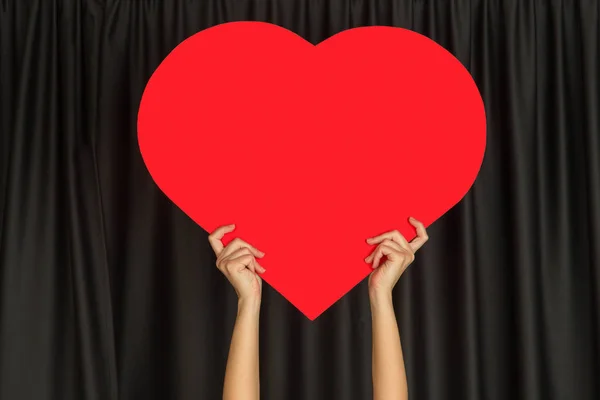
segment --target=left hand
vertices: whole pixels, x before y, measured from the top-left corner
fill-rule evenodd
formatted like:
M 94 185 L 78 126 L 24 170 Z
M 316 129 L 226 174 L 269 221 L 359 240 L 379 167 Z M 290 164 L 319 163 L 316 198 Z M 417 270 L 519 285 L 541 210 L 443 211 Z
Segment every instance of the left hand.
M 208 236 L 209 242 L 217 257 L 216 264 L 217 268 L 221 271 L 233 286 L 238 296 L 239 301 L 256 304 L 260 303 L 262 288 L 262 280 L 258 274 L 267 271 L 257 262 L 256 258 L 262 258 L 265 254 L 246 242 L 238 238 L 233 239 L 227 246 L 224 246 L 221 240 L 225 234 L 232 232 L 235 228 L 234 224 L 219 227 Z
M 372 238 L 367 239 L 367 244 L 378 244 L 374 251 L 364 260 L 368 263 L 371 263 L 374 270 L 369 277 L 369 291 L 371 295 L 387 294 L 391 295 L 392 290 L 405 270 L 415 260 L 415 252 L 424 245 L 428 238 L 427 233 L 423 224 L 412 217 L 408 221 L 417 229 L 417 237 L 413 239 L 410 243 L 396 230 L 382 234 Z M 380 265 L 381 259 L 385 256 L 385 261 Z

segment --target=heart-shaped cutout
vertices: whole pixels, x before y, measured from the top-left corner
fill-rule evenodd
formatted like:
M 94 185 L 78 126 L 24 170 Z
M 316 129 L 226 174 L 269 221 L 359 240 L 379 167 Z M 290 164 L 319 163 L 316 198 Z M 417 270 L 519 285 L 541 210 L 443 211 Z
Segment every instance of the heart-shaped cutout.
M 373 249 L 364 239 L 396 228 L 410 241 L 416 234 L 407 217 L 414 216 L 428 226 L 463 198 L 479 173 L 485 149 L 485 110 L 474 80 L 460 62 L 434 41 L 409 30 L 387 27 L 365 27 L 344 31 L 315 46 L 279 26 L 257 22 L 237 22 L 219 25 L 197 33 L 177 46 L 153 73 L 142 97 L 138 117 L 138 140 L 143 159 L 155 183 L 181 209 L 209 233 L 219 226 L 235 222 L 237 229 L 224 243 L 237 235 L 266 253 L 261 263 L 267 270 L 262 277 L 312 321 L 373 271 L 363 260 Z

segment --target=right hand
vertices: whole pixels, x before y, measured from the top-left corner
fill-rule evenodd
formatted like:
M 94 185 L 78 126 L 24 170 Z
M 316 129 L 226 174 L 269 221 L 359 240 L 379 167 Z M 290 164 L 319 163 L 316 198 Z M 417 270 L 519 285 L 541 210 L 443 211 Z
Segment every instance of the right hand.
M 367 239 L 367 243 L 377 245 L 376 249 L 364 260 L 368 263 L 371 263 L 374 270 L 369 277 L 369 293 L 373 295 L 386 294 L 391 296 L 392 290 L 405 270 L 415 260 L 415 252 L 421 248 L 428 240 L 428 235 L 424 226 L 421 222 L 411 217 L 408 221 L 416 228 L 417 236 L 409 243 L 400 232 L 396 230 L 382 234 L 376 237 Z
M 239 238 L 234 239 L 225 247 L 221 240 L 225 234 L 232 232 L 235 228 L 234 224 L 230 225 L 222 226 L 214 230 L 208 237 L 209 242 L 217 257 L 216 264 L 217 268 L 221 271 L 233 286 L 238 296 L 238 300 L 247 300 L 260 301 L 262 288 L 262 280 L 257 273 L 264 273 L 265 269 L 256 261 L 256 258 L 262 258 L 265 254 Z

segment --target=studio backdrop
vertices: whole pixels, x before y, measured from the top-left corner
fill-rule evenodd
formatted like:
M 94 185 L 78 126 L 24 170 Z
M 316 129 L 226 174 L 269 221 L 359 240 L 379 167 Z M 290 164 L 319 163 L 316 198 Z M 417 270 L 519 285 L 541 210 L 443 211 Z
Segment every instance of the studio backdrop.
M 0 0 L 0 400 L 216 400 L 221 398 L 226 359 L 237 306 L 236 293 L 218 270 L 205 232 L 165 197 L 152 180 L 138 150 L 136 124 L 138 107 L 147 80 L 165 56 L 183 40 L 201 30 L 224 22 L 246 20 L 271 22 L 293 31 L 315 44 L 343 30 L 358 26 L 385 25 L 407 28 L 428 36 L 453 53 L 472 74 L 485 102 L 487 118 L 487 149 L 478 179 L 462 201 L 428 229 L 430 239 L 395 288 L 394 298 L 406 364 L 411 400 L 600 400 L 600 4 L 595 0 Z M 370 309 L 365 280 L 313 322 L 265 283 L 260 324 L 261 398 L 268 400 L 372 399 Z

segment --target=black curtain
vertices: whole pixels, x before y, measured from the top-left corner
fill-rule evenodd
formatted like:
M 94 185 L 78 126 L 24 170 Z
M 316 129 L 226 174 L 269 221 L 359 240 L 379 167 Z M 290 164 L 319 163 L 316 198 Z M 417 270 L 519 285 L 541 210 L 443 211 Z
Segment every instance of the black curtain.
M 219 399 L 237 304 L 234 291 L 214 265 L 215 260 L 204 232 L 157 189 L 141 160 L 136 137 L 136 115 L 145 83 L 164 57 L 182 40 L 201 30 L 223 22 L 245 20 L 273 22 L 295 32 L 315 44 L 344 29 L 368 25 L 389 25 L 411 29 L 430 37 L 452 52 L 470 70 L 484 98 L 488 121 L 487 151 L 478 179 L 464 200 L 429 228 L 430 239 L 395 289 L 394 297 L 405 356 L 411 399 L 508 400 L 600 400 L 600 8 L 598 0 L 71 0 L 0 0 L 0 400 Z M 260 334 L 261 391 L 263 399 L 372 399 L 370 310 L 364 281 L 312 323 L 269 286 L 264 287 Z

